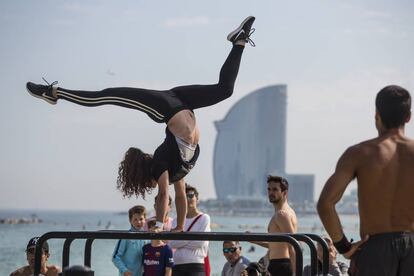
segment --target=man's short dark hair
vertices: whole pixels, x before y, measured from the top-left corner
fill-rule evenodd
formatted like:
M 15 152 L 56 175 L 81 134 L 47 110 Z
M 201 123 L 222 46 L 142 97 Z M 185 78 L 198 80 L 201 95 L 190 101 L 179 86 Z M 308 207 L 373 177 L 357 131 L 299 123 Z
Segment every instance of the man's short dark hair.
M 280 176 L 270 175 L 268 175 L 267 178 L 267 183 L 273 182 L 278 183 L 280 183 L 281 190 L 283 191 L 288 190 L 289 186 L 289 185 L 288 181 L 284 178 Z
M 240 247 L 240 242 L 238 241 L 234 241 L 227 240 L 223 241 L 223 247 L 225 243 L 226 244 L 230 244 L 234 243 L 236 246 L 240 248 L 241 246 Z
M 140 205 L 136 205 L 129 209 L 128 213 L 129 217 L 129 220 L 131 220 L 133 215 L 135 214 L 142 215 L 145 217 L 146 217 L 146 211 L 145 207 Z
M 198 198 L 199 195 L 198 192 L 196 188 L 192 186 L 187 183 L 186 182 L 185 192 L 187 193 L 191 191 L 194 192 L 195 195 L 198 200 L 199 196 Z
M 395 85 L 391 85 L 385 87 L 379 91 L 376 97 L 376 108 L 383 124 L 387 129 L 396 128 L 403 126 L 410 115 L 411 105 L 411 97 L 408 91 L 400 86 Z

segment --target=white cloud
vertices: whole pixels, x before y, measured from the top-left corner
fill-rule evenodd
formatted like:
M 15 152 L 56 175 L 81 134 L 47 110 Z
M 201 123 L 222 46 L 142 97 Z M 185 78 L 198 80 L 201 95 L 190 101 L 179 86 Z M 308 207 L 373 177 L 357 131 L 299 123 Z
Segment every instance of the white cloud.
M 164 23 L 165 26 L 169 28 L 183 27 L 187 27 L 203 25 L 208 25 L 210 21 L 208 17 L 204 16 L 197 16 L 193 17 L 185 17 L 173 18 L 167 19 Z

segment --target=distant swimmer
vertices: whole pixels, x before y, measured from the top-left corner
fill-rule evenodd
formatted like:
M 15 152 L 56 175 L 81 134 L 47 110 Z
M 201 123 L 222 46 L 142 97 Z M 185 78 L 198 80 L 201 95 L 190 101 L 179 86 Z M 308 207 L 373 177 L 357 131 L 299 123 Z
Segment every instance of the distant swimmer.
M 30 94 L 55 105 L 58 99 L 66 100 L 83 106 L 93 107 L 103 105 L 115 105 L 144 112 L 154 121 L 158 123 L 166 123 L 166 137 L 164 141 L 155 151 L 153 155 L 145 153 L 139 149 L 131 147 L 127 150 L 124 160 L 120 163 L 117 186 L 122 192 L 124 196 L 130 197 L 135 195 L 145 197 L 146 193 L 158 186 L 158 198 L 156 213 L 157 220 L 155 228 L 163 229 L 163 219 L 167 211 L 170 184 L 174 184 L 177 215 L 177 226 L 173 231 L 183 231 L 186 210 L 185 177 L 195 165 L 199 155 L 200 149 L 198 144 L 200 135 L 197 125 L 194 110 L 216 104 L 228 98 L 232 95 L 240 64 L 245 44 L 249 43 L 254 46 L 250 36 L 253 32 L 252 25 L 255 20 L 254 16 L 249 16 L 232 32 L 226 37 L 234 45 L 221 69 L 218 83 L 209 85 L 198 85 L 182 86 L 162 91 L 137 88 L 110 88 L 99 91 L 88 91 L 70 90 L 55 86 L 57 82 L 46 85 L 41 85 L 30 82 L 27 83 L 27 88 Z
M 349 275 L 374 275 L 379 276 L 414 275 L 414 141 L 405 136 L 405 124 L 409 122 L 411 115 L 411 96 L 407 90 L 394 84 L 383 88 L 376 96 L 376 103 L 375 124 L 378 131 L 378 137 L 362 142 L 347 149 L 339 159 L 334 174 L 329 178 L 322 191 L 318 203 L 318 209 L 319 215 L 327 231 L 333 240 L 338 252 L 351 259 Z M 347 186 L 353 179 L 357 179 L 358 191 L 361 240 L 353 243 L 348 240 L 343 231 L 339 217 L 335 209 L 335 205 L 341 198 Z
M 268 226 L 268 233 L 272 234 L 283 233 L 297 233 L 297 220 L 295 212 L 289 205 L 287 200 L 288 198 L 288 190 L 289 186 L 288 182 L 285 178 L 277 176 L 269 175 L 267 179 L 268 189 L 267 187 L 269 201 L 274 205 L 275 213 L 271 219 Z M 269 258 L 268 271 L 271 275 L 286 276 L 291 276 L 295 271 L 295 252 L 292 246 L 287 243 L 271 242 L 253 242 L 264 247 L 268 248 L 268 256 Z

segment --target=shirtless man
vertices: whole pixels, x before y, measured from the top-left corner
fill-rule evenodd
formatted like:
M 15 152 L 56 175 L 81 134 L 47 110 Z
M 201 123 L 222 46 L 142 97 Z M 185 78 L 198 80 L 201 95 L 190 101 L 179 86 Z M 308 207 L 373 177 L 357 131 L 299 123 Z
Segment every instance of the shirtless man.
M 275 209 L 275 213 L 271 219 L 268 226 L 268 233 L 272 234 L 283 233 L 296 233 L 297 229 L 297 220 L 295 212 L 289 205 L 287 201 L 288 193 L 288 181 L 282 177 L 269 175 L 267 178 L 268 189 L 267 187 L 269 201 L 272 203 Z M 254 242 L 254 243 L 262 246 L 268 248 L 269 260 L 268 270 L 271 275 L 286 276 L 294 275 L 295 267 L 295 252 L 292 246 L 287 243 L 271 242 Z
M 15 271 L 10 274 L 10 276 L 30 276 L 34 274 L 35 252 L 35 248 L 39 237 L 33 237 L 29 242 L 26 249 L 26 255 L 29 265 L 22 267 Z M 50 255 L 49 252 L 49 247 L 47 242 L 45 242 L 42 247 L 41 264 L 41 269 L 40 271 L 42 275 L 49 276 L 57 276 L 61 272 L 61 268 L 57 266 L 53 265 L 48 265 L 47 262 Z
M 337 250 L 347 258 L 351 258 L 349 275 L 373 275 L 377 276 L 414 275 L 414 141 L 405 136 L 404 131 L 405 123 L 409 122 L 411 115 L 411 98 L 409 92 L 401 87 L 393 85 L 383 88 L 376 96 L 376 107 L 375 122 L 378 132 L 378 137 L 361 143 L 348 148 L 339 160 L 334 174 L 328 179 L 318 201 L 318 209 L 319 215 Z M 347 186 L 355 177 L 358 184 L 358 189 L 361 241 L 350 243 L 344 234 L 339 217 L 335 209 L 335 205 L 341 198 Z

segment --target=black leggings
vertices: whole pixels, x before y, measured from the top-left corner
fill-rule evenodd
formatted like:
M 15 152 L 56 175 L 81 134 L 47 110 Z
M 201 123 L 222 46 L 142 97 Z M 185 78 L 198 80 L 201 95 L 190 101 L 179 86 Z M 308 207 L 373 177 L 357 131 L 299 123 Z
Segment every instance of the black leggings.
M 234 45 L 231 51 L 221 69 L 218 83 L 211 85 L 193 85 L 176 87 L 169 90 L 152 90 L 137 88 L 129 88 L 125 87 L 115 88 L 109 88 L 99 91 L 90 91 L 70 90 L 59 87 L 57 89 L 57 97 L 84 106 L 116 105 L 128 108 L 136 109 L 145 113 L 156 122 L 161 123 L 167 123 L 172 116 L 181 110 L 188 109 L 192 110 L 213 105 L 231 96 L 233 92 L 234 85 L 238 72 L 244 46 Z

